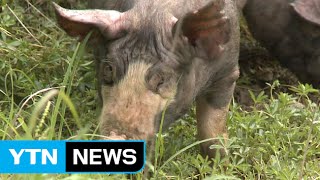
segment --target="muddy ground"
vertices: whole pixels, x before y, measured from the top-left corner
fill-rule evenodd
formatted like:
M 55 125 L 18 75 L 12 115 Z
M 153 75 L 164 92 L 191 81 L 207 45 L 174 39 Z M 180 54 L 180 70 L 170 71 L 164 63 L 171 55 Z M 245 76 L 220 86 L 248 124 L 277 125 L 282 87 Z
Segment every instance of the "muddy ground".
M 252 36 L 246 25 L 244 19 L 241 22 L 241 41 L 239 62 L 241 75 L 240 75 L 235 92 L 235 100 L 240 104 L 246 107 L 251 106 L 253 102 L 248 91 L 251 90 L 254 94 L 258 95 L 261 91 L 265 91 L 267 95 L 270 91 L 270 86 L 267 85 L 267 83 L 272 84 L 275 80 L 279 80 L 281 86 L 277 88 L 275 92 L 290 92 L 288 86 L 296 86 L 300 83 L 297 78 L 291 71 L 286 68 L 282 67 L 276 59 L 270 55 L 268 51 L 259 44 Z

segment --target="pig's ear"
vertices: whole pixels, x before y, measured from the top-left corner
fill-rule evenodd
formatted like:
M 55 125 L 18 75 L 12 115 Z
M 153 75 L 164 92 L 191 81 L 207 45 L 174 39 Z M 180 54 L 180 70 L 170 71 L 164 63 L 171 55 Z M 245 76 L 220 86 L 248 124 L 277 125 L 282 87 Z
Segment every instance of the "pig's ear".
M 174 27 L 174 31 L 180 30 L 180 33 L 184 36 L 188 38 L 189 43 L 204 50 L 207 56 L 211 59 L 220 56 L 224 50 L 221 46 L 228 42 L 230 38 L 230 30 L 231 32 L 230 22 L 224 11 L 223 11 L 225 4 L 224 0 L 215 0 L 204 7 L 195 12 L 186 14 L 184 18 L 180 20 L 178 20 Z
M 109 10 L 71 10 L 65 9 L 61 7 L 55 3 L 53 3 L 57 17 L 58 23 L 70 36 L 76 36 L 81 38 L 79 39 L 83 39 L 91 30 L 95 29 L 99 29 L 102 35 L 106 37 L 111 39 L 116 38 L 121 35 L 121 34 L 126 28 L 125 17 L 125 13 L 121 13 L 117 11 Z
M 293 3 L 291 3 L 291 4 L 296 12 L 302 17 L 307 20 L 318 25 L 320 25 L 320 0 L 297 0 Z

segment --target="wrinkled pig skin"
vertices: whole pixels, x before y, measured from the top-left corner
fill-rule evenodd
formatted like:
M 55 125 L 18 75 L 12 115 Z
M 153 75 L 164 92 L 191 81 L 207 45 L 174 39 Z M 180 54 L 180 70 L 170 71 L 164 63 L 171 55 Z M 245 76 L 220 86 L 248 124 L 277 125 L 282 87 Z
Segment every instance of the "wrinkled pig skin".
M 266 47 L 272 55 L 278 59 L 282 65 L 288 68 L 297 75 L 298 78 L 304 83 L 310 83 L 319 88 L 320 86 L 320 0 L 247 0 L 246 4 L 243 0 L 238 0 L 241 1 L 240 6 L 244 6 L 243 13 L 247 21 L 248 26 L 254 37 Z
M 103 104 L 100 120 L 100 126 L 101 134 L 107 137 L 125 139 L 136 139 L 153 140 L 155 134 L 159 128 L 160 121 L 164 111 L 164 128 L 187 112 L 194 101 L 196 102 L 198 136 L 200 140 L 221 136 L 227 138 L 226 117 L 228 110 L 228 106 L 233 94 L 235 83 L 239 75 L 238 65 L 239 43 L 239 30 L 237 8 L 234 0 L 187 0 L 121 1 L 117 1 L 104 1 L 104 4 L 97 4 L 93 1 L 90 6 L 97 9 L 113 9 L 113 11 L 101 10 L 67 10 L 55 5 L 58 22 L 61 27 L 70 35 L 82 38 L 92 30 L 95 30 L 90 40 L 94 47 L 96 58 L 96 68 L 100 94 Z M 215 151 L 208 147 L 218 141 L 210 141 L 201 145 L 201 153 L 214 158 Z
M 133 0 L 125 1 L 127 0 L 91 0 L 89 1 L 88 2 L 88 7 L 91 9 L 99 9 L 112 10 L 116 10 L 122 12 L 126 11 L 130 9 L 134 6 L 135 1 Z

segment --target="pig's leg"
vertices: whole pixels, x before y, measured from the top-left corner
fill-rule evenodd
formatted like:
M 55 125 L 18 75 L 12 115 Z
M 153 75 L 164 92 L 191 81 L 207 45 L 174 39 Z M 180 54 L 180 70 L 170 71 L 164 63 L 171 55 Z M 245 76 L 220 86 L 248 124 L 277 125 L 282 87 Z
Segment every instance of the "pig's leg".
M 196 109 L 197 125 L 199 140 L 202 140 L 210 138 L 215 138 L 219 136 L 226 138 L 228 137 L 227 132 L 226 124 L 226 120 L 230 102 L 232 98 L 235 86 L 235 82 L 239 75 L 239 71 L 236 70 L 228 76 L 219 80 L 219 81 L 214 83 L 212 87 L 206 95 L 200 96 L 196 99 Z M 208 147 L 213 144 L 219 143 L 219 139 L 214 141 L 211 141 L 201 144 L 201 152 L 203 155 L 207 155 L 212 158 L 216 157 L 215 156 L 215 150 Z M 223 149 L 219 152 L 223 154 L 225 153 Z

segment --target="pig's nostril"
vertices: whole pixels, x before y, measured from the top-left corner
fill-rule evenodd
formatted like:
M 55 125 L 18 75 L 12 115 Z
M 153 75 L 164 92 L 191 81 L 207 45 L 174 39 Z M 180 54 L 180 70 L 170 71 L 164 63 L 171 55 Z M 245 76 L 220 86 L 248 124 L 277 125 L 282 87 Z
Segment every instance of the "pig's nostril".
M 127 139 L 126 135 L 122 135 L 124 134 L 120 135 L 116 134 L 115 132 L 111 131 L 109 137 L 108 135 L 108 139 L 113 140 L 123 140 Z

